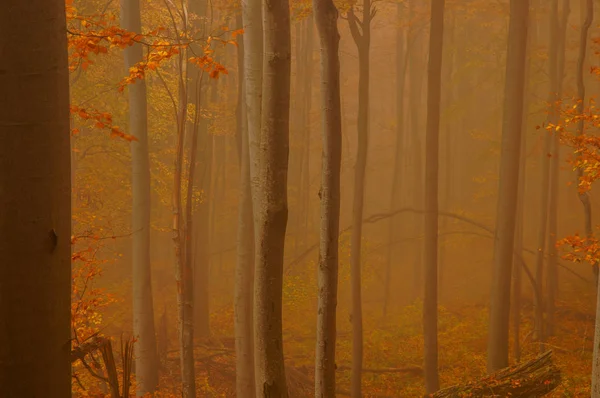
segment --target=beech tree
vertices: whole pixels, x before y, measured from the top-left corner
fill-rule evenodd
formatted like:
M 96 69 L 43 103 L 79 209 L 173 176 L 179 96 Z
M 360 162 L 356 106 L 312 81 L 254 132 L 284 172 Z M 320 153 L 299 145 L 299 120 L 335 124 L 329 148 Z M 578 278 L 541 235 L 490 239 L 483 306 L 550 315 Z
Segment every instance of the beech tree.
M 132 250 L 133 322 L 133 333 L 137 340 L 134 346 L 135 352 L 137 389 L 136 394 L 140 396 L 155 390 L 158 384 L 158 357 L 155 330 L 150 255 L 150 170 L 148 150 L 148 137 L 146 81 L 141 79 L 129 86 L 129 133 L 137 139 L 131 142 L 132 172 L 132 232 L 133 246 Z M 140 0 L 121 0 L 121 23 L 123 28 L 129 31 L 141 33 Z M 124 50 L 125 58 L 126 74 L 129 75 L 129 69 L 143 60 L 143 48 L 139 42 Z
M 523 108 L 529 5 L 529 0 L 510 0 L 508 44 L 504 98 L 504 110 L 502 132 L 500 168 L 493 264 L 487 365 L 489 373 L 508 366 L 508 348 L 512 260 L 516 222 Z
M 317 334 L 315 372 L 315 398 L 332 398 L 336 397 L 335 382 L 336 313 L 338 282 L 338 252 L 340 205 L 340 179 L 342 134 L 341 123 L 340 76 L 339 45 L 340 35 L 337 27 L 338 11 L 332 0 L 313 0 L 314 17 L 319 35 L 321 50 L 322 139 L 323 144 L 320 199 L 321 205 L 320 243 L 318 273 L 318 287 Z
M 255 286 L 254 309 L 255 357 L 255 378 L 257 397 L 288 397 L 283 352 L 282 319 L 282 303 L 284 247 L 288 216 L 287 195 L 287 179 L 289 148 L 289 121 L 291 54 L 290 15 L 288 0 L 274 1 L 264 0 L 263 5 L 263 28 L 264 46 L 260 142 L 258 177 L 258 188 L 260 192 L 254 214 L 257 223 L 255 231 Z
M 0 246 L 0 395 L 7 398 L 36 397 L 62 398 L 71 396 L 71 326 L 70 322 L 71 268 L 71 202 L 68 63 L 65 0 L 7 0 L 0 9 L 0 88 Z
M 351 259 L 352 313 L 352 328 L 353 332 L 352 345 L 352 359 L 351 394 L 353 398 L 358 398 L 362 396 L 361 387 L 363 355 L 363 331 L 361 265 L 362 222 L 364 206 L 365 181 L 368 147 L 369 121 L 369 98 L 371 22 L 377 12 L 372 6 L 371 0 L 362 0 L 362 19 L 358 18 L 351 7 L 348 13 L 347 17 L 351 34 L 358 50 L 359 66 L 357 136 L 357 155 L 355 167 L 352 216 L 351 249 Z
M 439 139 L 443 46 L 445 0 L 431 0 L 431 20 L 430 29 L 427 102 L 426 148 L 425 176 L 424 255 L 425 278 L 423 312 L 424 356 L 425 387 L 428 394 L 439 390 L 437 324 L 438 286 L 438 209 L 439 153 Z

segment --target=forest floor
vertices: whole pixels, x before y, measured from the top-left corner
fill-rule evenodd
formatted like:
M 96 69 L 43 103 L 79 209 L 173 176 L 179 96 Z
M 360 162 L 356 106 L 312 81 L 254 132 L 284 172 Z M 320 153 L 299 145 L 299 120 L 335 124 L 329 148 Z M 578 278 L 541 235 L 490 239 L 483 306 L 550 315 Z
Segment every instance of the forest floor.
M 364 310 L 364 358 L 363 397 L 421 397 L 424 392 L 421 366 L 423 347 L 421 332 L 421 309 L 418 303 L 381 317 L 381 311 Z M 554 351 L 553 360 L 562 372 L 562 384 L 548 397 L 589 397 L 594 327 L 594 297 L 590 294 L 580 294 L 558 302 L 556 332 L 543 347 Z M 475 380 L 485 375 L 486 364 L 487 324 L 488 311 L 485 305 L 455 303 L 447 308 L 441 308 L 439 312 L 439 352 L 440 384 L 444 387 Z M 310 397 L 313 393 L 314 335 L 306 332 L 314 329 L 315 319 L 293 313 L 302 309 L 296 308 L 285 312 L 285 334 L 286 369 L 291 398 Z M 197 350 L 198 396 L 211 397 L 234 397 L 235 365 L 233 339 L 228 337 L 212 340 Z M 338 397 L 348 396 L 351 360 L 351 328 L 346 314 L 338 316 L 337 365 Z M 521 335 L 522 359 L 527 360 L 540 352 L 540 344 L 532 340 L 532 304 L 526 300 L 522 314 Z M 218 336 L 232 336 L 230 312 L 220 312 L 213 315 L 213 333 Z M 174 393 L 179 380 L 177 367 L 178 359 L 173 356 L 162 383 L 164 393 Z

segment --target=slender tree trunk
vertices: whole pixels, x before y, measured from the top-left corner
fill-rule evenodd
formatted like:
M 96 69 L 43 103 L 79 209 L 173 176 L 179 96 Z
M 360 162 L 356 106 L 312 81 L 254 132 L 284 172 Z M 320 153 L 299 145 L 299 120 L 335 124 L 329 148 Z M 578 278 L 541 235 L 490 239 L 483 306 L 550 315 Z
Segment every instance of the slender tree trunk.
M 585 19 L 581 29 L 579 53 L 577 67 L 577 83 L 578 93 L 577 114 L 582 114 L 585 98 L 585 88 L 583 75 L 586 56 L 587 40 L 589 29 L 593 21 L 594 11 L 594 7 L 593 0 L 587 0 L 585 4 Z M 596 277 L 597 293 L 593 357 L 591 396 L 593 398 L 600 398 L 600 285 L 598 282 L 598 265 L 594 264 L 594 273 Z M 592 224 L 591 204 L 587 192 L 578 194 L 583 206 L 586 234 L 589 238 L 593 235 Z M 577 132 L 578 135 L 582 135 L 584 128 L 584 122 L 582 118 L 578 121 Z M 578 168 L 578 182 L 583 176 L 582 168 Z
M 250 161 L 248 129 L 245 102 L 245 84 L 243 64 L 244 46 L 243 40 L 238 46 L 238 113 L 239 111 L 237 130 L 240 159 L 240 189 L 237 239 L 238 243 L 237 259 L 235 275 L 234 314 L 234 321 L 236 352 L 236 395 L 251 398 L 255 397 L 254 370 L 253 310 L 254 264 L 254 231 L 250 174 Z
M 529 0 L 510 0 L 510 15 L 504 101 L 504 116 L 502 134 L 499 191 L 497 211 L 490 313 L 490 321 L 488 341 L 488 369 L 490 373 L 508 366 L 508 341 L 512 261 L 514 249 L 514 239 L 517 209 L 519 169 L 520 160 L 526 54 L 529 6 Z
M 406 29 L 401 25 L 403 15 L 404 5 L 398 2 L 397 7 L 396 49 L 396 143 L 394 155 L 394 167 L 392 177 L 392 190 L 390 206 L 390 211 L 397 209 L 401 204 L 402 167 L 404 166 L 403 151 L 404 139 L 404 101 L 406 74 L 408 53 L 406 43 Z M 399 251 L 395 250 L 395 245 L 391 244 L 388 247 L 383 308 L 383 317 L 387 315 L 389 305 L 393 264 L 397 262 L 395 255 Z M 400 233 L 398 226 L 399 217 L 391 217 L 389 223 L 389 230 L 388 239 L 391 243 Z
M 71 237 L 71 203 L 69 123 L 69 84 L 64 0 L 9 0 L 2 3 L 0 14 L 0 88 L 0 208 L 0 354 L 0 396 L 8 398 L 40 397 L 62 398 L 71 396 L 70 327 Z
M 409 61 L 409 89 L 410 129 L 411 133 L 410 142 L 410 170 L 408 174 L 411 180 L 412 189 L 411 200 L 414 206 L 420 207 L 423 202 L 423 183 L 424 179 L 423 166 L 423 149 L 421 143 L 423 132 L 422 105 L 421 105 L 425 67 L 424 56 L 427 52 L 422 50 L 426 45 L 421 37 L 422 34 L 414 23 L 410 23 L 408 34 L 408 40 L 411 47 Z M 413 251 L 413 282 L 411 294 L 414 301 L 422 296 L 423 280 L 422 264 L 423 248 L 419 244 Z M 410 223 L 413 227 L 411 229 L 414 236 L 422 236 L 422 230 L 423 220 L 422 215 L 414 215 Z M 409 0 L 409 20 L 413 21 L 418 18 L 417 8 L 421 0 Z
M 353 227 L 351 237 L 351 258 L 352 322 L 353 335 L 352 350 L 351 394 L 353 398 L 358 398 L 362 396 L 361 388 L 363 353 L 363 329 L 361 271 L 361 256 L 362 222 L 364 206 L 365 179 L 368 148 L 369 114 L 369 108 L 370 62 L 369 58 L 370 46 L 370 27 L 376 9 L 372 9 L 370 0 L 363 0 L 363 18 L 360 22 L 352 9 L 348 13 L 348 20 L 351 33 L 358 50 L 359 60 L 358 112 L 357 125 L 358 134 L 357 145 L 357 158 L 355 168 L 352 220 Z
M 548 219 L 548 259 L 546 291 L 546 301 L 545 305 L 546 319 L 544 332 L 546 337 L 554 334 L 555 312 L 555 306 L 556 296 L 558 289 L 558 256 L 557 252 L 558 208 L 559 192 L 560 138 L 558 133 L 555 130 L 552 134 L 552 139 L 550 151 L 550 160 L 549 173 L 550 177 Z M 557 66 L 556 70 L 557 76 L 557 92 L 556 97 L 558 102 L 562 97 L 562 92 L 565 69 L 565 57 L 566 31 L 570 10 L 570 0 L 562 0 L 563 4 L 559 26 L 559 30 L 557 48 Z M 554 111 L 554 118 L 556 121 L 560 117 L 559 110 L 555 106 Z
M 454 187 L 454 178 L 456 175 L 454 168 L 453 143 L 456 139 L 453 133 L 451 120 L 441 118 L 440 124 L 444 140 L 443 144 L 444 154 L 444 166 L 441 174 L 443 190 L 442 198 L 442 207 L 448 211 L 452 209 L 452 199 Z M 445 34 L 448 38 L 449 43 L 444 46 L 448 58 L 447 62 L 448 66 L 443 69 L 445 72 L 442 78 L 447 88 L 442 95 L 442 113 L 449 115 L 448 109 L 453 105 L 453 96 L 455 83 L 452 82 L 456 62 L 453 49 L 456 44 L 456 16 L 451 12 L 448 25 L 444 27 Z M 438 301 L 443 303 L 446 277 L 446 273 L 448 254 L 448 242 L 442 242 L 439 247 L 438 274 Z M 445 233 L 448 229 L 448 219 L 444 218 L 440 220 L 440 233 Z
M 425 270 L 424 287 L 423 322 L 424 346 L 424 370 L 426 393 L 431 394 L 439 389 L 437 325 L 438 285 L 438 220 L 439 145 L 440 111 L 441 96 L 444 20 L 445 0 L 431 0 L 431 14 L 429 50 L 427 108 L 426 143 L 425 181 L 424 250 L 424 266 Z
M 552 134 L 547 133 L 544 138 L 544 146 L 541 155 L 542 174 L 541 178 L 540 199 L 539 206 L 540 216 L 538 230 L 535 273 L 536 275 L 536 288 L 538 292 L 543 292 L 545 248 L 547 237 L 547 231 L 550 178 L 550 159 L 552 147 Z M 557 96 L 559 90 L 557 69 L 558 65 L 558 35 L 559 31 L 558 14 L 558 0 L 552 0 L 549 21 L 550 35 L 549 64 L 550 86 L 549 101 L 551 105 L 548 118 L 548 123 L 556 123 L 556 109 L 558 98 Z M 544 342 L 544 331 L 543 302 L 539 302 L 542 298 L 542 294 L 536 294 L 535 307 L 535 333 L 536 337 L 540 342 Z M 540 350 L 544 349 L 541 344 Z
M 282 301 L 284 249 L 288 215 L 287 192 L 287 179 L 289 148 L 289 113 L 290 91 L 291 54 L 290 19 L 289 4 L 287 0 L 272 2 L 264 0 L 263 5 L 264 37 L 264 60 L 259 179 L 260 201 L 254 216 L 258 223 L 256 230 L 255 282 L 254 313 L 256 392 L 258 397 L 288 397 L 285 374 L 282 331 Z
M 192 140 L 196 139 L 197 144 L 193 147 L 194 155 L 198 160 L 193 175 L 198 177 L 198 181 L 192 181 L 202 192 L 202 202 L 194 216 L 194 230 L 187 230 L 192 244 L 187 254 L 188 260 L 192 264 L 194 284 L 193 295 L 194 304 L 193 313 L 195 338 L 200 339 L 208 338 L 210 334 L 209 280 L 210 276 L 210 220 L 212 161 L 212 135 L 209 134 L 208 121 L 201 116 L 203 111 L 201 104 L 206 104 L 208 87 L 215 87 L 217 82 L 202 78 L 202 72 L 195 66 L 188 64 L 189 78 L 186 84 L 188 104 L 194 109 L 194 123 L 187 122 L 187 133 Z M 195 17 L 188 22 L 190 29 L 194 32 L 199 31 L 202 36 L 207 30 L 207 2 L 203 0 L 189 0 L 189 10 Z M 190 47 L 194 54 L 201 54 L 202 50 L 200 45 L 193 43 Z
M 322 159 L 322 180 L 320 193 L 321 203 L 320 248 L 319 254 L 318 287 L 317 337 L 315 369 L 315 398 L 335 398 L 336 394 L 335 372 L 336 316 L 338 281 L 338 253 L 340 206 L 340 179 L 342 147 L 341 120 L 339 44 L 340 38 L 337 26 L 338 12 L 332 0 L 313 0 L 314 17 L 319 35 L 321 49 L 322 123 L 323 148 Z
M 259 204 L 258 169 L 261 122 L 262 77 L 263 69 L 263 46 L 262 5 L 260 0 L 242 0 L 242 19 L 244 32 L 243 39 L 243 89 L 244 110 L 242 127 L 246 127 L 243 138 L 247 139 L 249 188 L 241 187 L 250 190 L 250 202 L 251 208 L 244 212 L 240 211 L 240 218 L 252 217 L 251 226 L 247 226 L 245 230 L 255 236 L 252 241 L 243 246 L 239 245 L 238 260 L 236 272 L 236 295 L 235 299 L 236 323 L 236 388 L 238 396 L 246 396 L 253 398 L 257 390 L 254 364 L 256 364 L 254 336 L 254 298 L 253 293 L 255 272 L 254 268 L 257 220 L 257 208 Z M 254 256 L 248 259 L 242 265 L 242 256 Z M 245 205 L 241 196 L 240 206 Z M 242 270 L 244 275 L 247 279 L 242 279 Z M 245 311 L 249 306 L 252 311 Z M 245 154 L 242 150 L 242 159 Z M 249 236 L 245 239 L 253 239 Z
M 184 148 L 188 101 L 187 96 L 186 84 L 187 78 L 186 51 L 182 51 L 178 60 L 179 89 L 178 108 L 176 156 L 174 163 L 174 182 L 172 203 L 173 221 L 173 237 L 175 252 L 177 291 L 178 317 L 180 340 L 180 356 L 182 384 L 182 398 L 195 398 L 195 380 L 193 342 L 193 271 L 191 267 L 188 239 L 191 231 L 186 230 L 186 221 L 183 214 L 182 197 L 182 183 Z
M 150 246 L 150 216 L 151 212 L 150 193 L 150 170 L 148 153 L 147 98 L 146 82 L 142 79 L 129 86 L 129 133 L 138 139 L 131 143 L 132 173 L 132 232 L 133 246 L 132 250 L 133 322 L 133 331 L 136 339 L 135 350 L 135 364 L 137 388 L 136 395 L 141 396 L 155 391 L 158 384 L 158 361 L 154 317 L 154 312 L 151 277 Z M 123 28 L 130 31 L 141 33 L 140 0 L 121 0 L 121 16 Z M 141 44 L 136 44 L 124 50 L 126 71 L 137 63 L 143 61 L 143 49 Z
M 518 199 L 513 261 L 511 315 L 512 321 L 511 321 L 513 340 L 513 356 L 516 363 L 520 362 L 521 355 L 520 336 L 521 313 L 522 301 L 522 271 L 523 263 L 522 259 L 524 234 L 524 213 L 526 193 L 527 147 L 527 131 L 529 116 L 529 109 L 530 99 L 536 94 L 530 89 L 532 56 L 528 55 L 526 63 L 524 93 L 521 144 L 519 178 Z M 527 43 L 528 49 L 532 49 L 537 41 L 537 30 L 536 17 L 534 13 L 530 13 L 529 18 L 529 26 L 527 38 Z M 535 11 L 537 10 L 537 1 L 533 0 L 530 8 Z
M 594 9 L 593 0 L 586 0 L 585 14 L 585 18 L 580 35 L 580 42 L 577 66 L 577 89 L 578 93 L 577 114 L 582 114 L 584 106 L 585 98 L 584 68 L 586 57 L 588 32 L 593 21 Z M 592 211 L 590 199 L 587 192 L 579 193 L 579 198 L 583 207 L 585 231 L 587 236 L 590 237 L 593 235 L 592 222 Z M 577 134 L 580 135 L 584 133 L 584 120 L 580 117 L 577 127 Z M 598 283 L 598 266 L 596 263 L 593 267 L 594 274 L 596 279 L 596 283 Z M 578 183 L 583 176 L 583 170 L 579 167 L 577 171 Z M 600 368 L 598 371 L 600 376 Z

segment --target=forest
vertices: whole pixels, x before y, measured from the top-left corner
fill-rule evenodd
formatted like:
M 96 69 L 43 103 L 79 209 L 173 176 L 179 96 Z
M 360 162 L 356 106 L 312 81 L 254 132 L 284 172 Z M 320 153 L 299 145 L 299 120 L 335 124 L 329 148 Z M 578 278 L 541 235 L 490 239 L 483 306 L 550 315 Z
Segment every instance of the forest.
M 0 398 L 172 398 L 176 397 L 321 398 L 600 397 L 600 220 L 600 201 L 594 200 L 600 174 L 600 110 L 595 104 L 600 94 L 600 0 L 1 0 L 0 5 Z

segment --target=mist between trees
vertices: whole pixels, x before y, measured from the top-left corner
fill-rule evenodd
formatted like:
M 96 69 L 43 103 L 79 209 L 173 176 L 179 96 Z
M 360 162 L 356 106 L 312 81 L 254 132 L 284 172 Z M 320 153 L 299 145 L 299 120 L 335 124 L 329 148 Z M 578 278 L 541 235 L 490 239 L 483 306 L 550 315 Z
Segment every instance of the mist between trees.
M 600 93 L 598 6 L 593 0 L 362 0 L 353 2 L 325 0 L 145 0 L 5 0 L 0 9 L 0 398 L 127 397 L 423 397 L 499 396 L 600 397 L 600 326 L 597 301 L 599 249 L 594 188 L 600 175 L 600 114 L 594 102 Z

